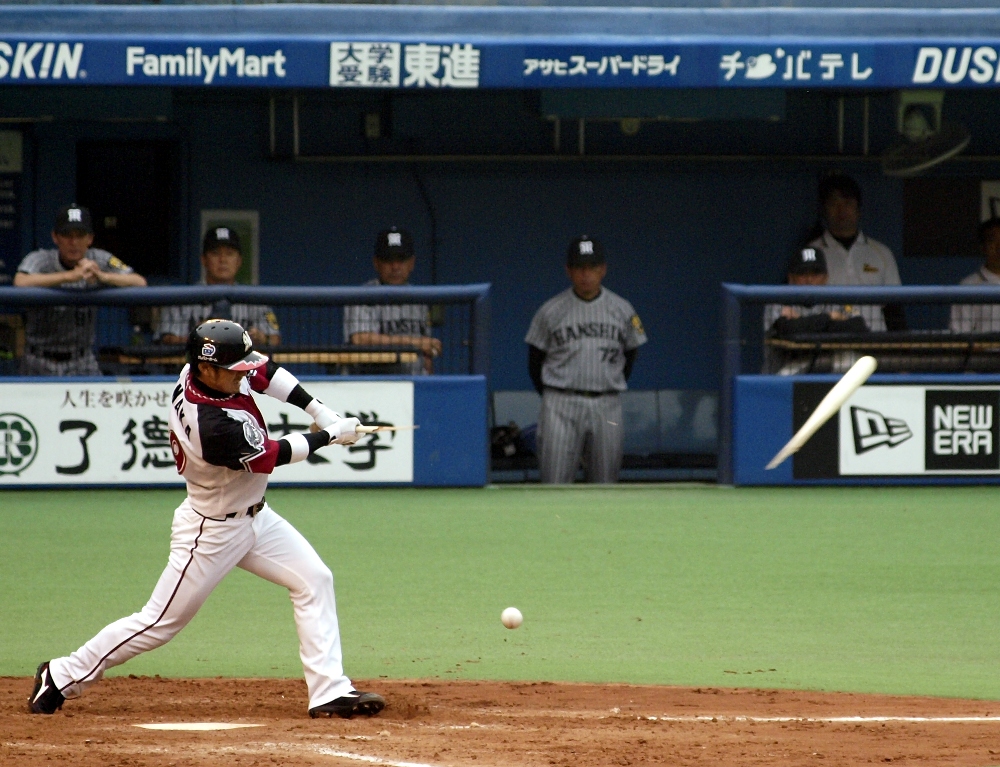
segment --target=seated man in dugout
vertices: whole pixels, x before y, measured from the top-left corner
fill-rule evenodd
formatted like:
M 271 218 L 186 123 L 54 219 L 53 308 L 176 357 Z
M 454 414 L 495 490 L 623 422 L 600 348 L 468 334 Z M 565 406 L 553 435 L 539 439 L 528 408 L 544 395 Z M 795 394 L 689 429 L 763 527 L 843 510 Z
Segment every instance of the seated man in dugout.
M 981 224 L 978 232 L 980 245 L 984 258 L 984 263 L 978 270 L 961 280 L 960 285 L 989 286 L 1000 289 L 1000 218 L 992 217 Z M 1000 332 L 1000 303 L 996 304 L 982 304 L 954 305 L 951 309 L 950 328 L 953 333 L 983 333 Z
M 442 342 L 433 335 L 430 307 L 423 304 L 388 304 L 370 306 L 364 305 L 344 306 L 343 333 L 345 341 L 353 345 L 414 347 L 419 353 L 412 363 L 376 365 L 355 365 L 352 372 L 359 374 L 393 374 L 416 375 L 433 373 L 433 358 L 441 354 Z M 416 257 L 412 238 L 409 232 L 394 227 L 377 234 L 373 262 L 377 277 L 365 283 L 366 286 L 404 286 L 409 284 L 409 279 L 415 267 Z
M 768 338 L 784 338 L 801 333 L 855 333 L 868 331 L 867 325 L 856 307 L 823 304 L 805 305 L 789 305 L 769 304 L 764 307 L 764 331 Z M 820 286 L 828 284 L 827 265 L 824 250 L 814 247 L 806 247 L 795 252 L 789 261 L 787 268 L 787 284 L 795 286 Z M 787 375 L 809 372 L 814 362 L 815 352 L 797 352 L 765 344 L 765 358 L 764 373 Z M 834 352 L 830 365 L 833 372 L 845 372 L 858 357 L 857 352 Z
M 243 263 L 239 235 L 227 226 L 208 229 L 203 240 L 201 260 L 205 276 L 200 285 L 235 285 L 237 275 Z M 166 344 L 186 344 L 190 331 L 206 320 L 214 317 L 212 304 L 167 305 L 160 309 L 160 318 L 156 328 L 155 341 Z M 231 304 L 229 319 L 243 326 L 256 346 L 277 346 L 280 342 L 280 333 L 278 321 L 272 309 L 266 305 L 237 304 Z
M 144 287 L 146 280 L 118 258 L 105 250 L 93 247 L 94 235 L 89 209 L 72 203 L 58 210 L 51 235 L 55 248 L 34 250 L 23 258 L 14 277 L 15 287 L 59 288 L 78 291 L 106 287 Z M 99 376 L 101 372 L 93 350 L 99 307 L 91 305 L 47 306 L 28 309 L 25 313 L 25 352 L 20 364 L 20 374 L 26 376 Z

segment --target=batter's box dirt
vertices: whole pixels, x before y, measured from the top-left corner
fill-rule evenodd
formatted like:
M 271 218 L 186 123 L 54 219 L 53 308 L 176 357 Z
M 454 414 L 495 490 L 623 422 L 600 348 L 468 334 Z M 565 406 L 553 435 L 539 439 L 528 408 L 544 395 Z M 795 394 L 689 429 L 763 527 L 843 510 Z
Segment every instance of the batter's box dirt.
M 106 680 L 53 716 L 26 714 L 26 700 L 32 685 L 31 678 L 0 678 L 0 764 L 87 767 L 305 765 L 394 765 L 530 767 L 591 767 L 599 765 L 862 765 L 1000 765 L 1000 702 L 781 691 L 579 684 L 358 680 L 358 687 L 383 692 L 389 703 L 382 715 L 371 719 L 308 719 L 304 683 L 296 680 L 166 679 L 124 677 Z M 133 725 L 170 722 L 239 723 L 264 726 L 204 732 L 148 730 Z

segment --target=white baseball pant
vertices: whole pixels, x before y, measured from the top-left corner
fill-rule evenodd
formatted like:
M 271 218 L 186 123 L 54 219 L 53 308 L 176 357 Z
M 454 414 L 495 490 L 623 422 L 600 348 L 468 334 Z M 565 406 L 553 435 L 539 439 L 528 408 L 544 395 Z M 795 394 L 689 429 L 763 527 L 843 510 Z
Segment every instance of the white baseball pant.
M 354 689 L 350 679 L 344 675 L 332 573 L 305 538 L 267 505 L 254 517 L 242 515 L 233 519 L 206 518 L 193 510 L 187 498 L 174 513 L 169 561 L 143 610 L 111 623 L 70 656 L 51 660 L 49 669 L 54 682 L 66 698 L 79 697 L 87 688 L 101 679 L 106 669 L 119 665 L 135 656 L 167 643 L 190 621 L 218 583 L 236 566 L 289 589 L 311 708 L 341 697 Z

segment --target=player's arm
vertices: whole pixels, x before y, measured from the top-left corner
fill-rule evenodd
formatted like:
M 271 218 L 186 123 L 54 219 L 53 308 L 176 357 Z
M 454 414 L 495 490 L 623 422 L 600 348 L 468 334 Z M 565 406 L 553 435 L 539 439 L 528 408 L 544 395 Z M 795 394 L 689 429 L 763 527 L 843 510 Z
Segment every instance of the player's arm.
M 648 341 L 641 321 L 629 304 L 631 313 L 626 328 L 625 339 L 623 376 L 627 382 L 631 375 L 637 357 L 639 345 L 640 346 Z
M 133 272 L 102 271 L 96 273 L 97 278 L 103 285 L 114 287 L 143 287 L 147 286 L 147 280 L 142 276 Z
M 528 357 L 528 372 L 535 389 L 539 394 L 543 394 L 542 369 L 546 355 L 545 351 L 529 343 L 528 348 L 529 352 Z
M 257 328 L 252 327 L 247 329 L 255 346 L 276 346 L 280 344 L 280 334 L 268 334 Z
M 179 345 L 186 344 L 189 331 L 192 326 L 198 324 L 198 315 L 202 308 L 190 305 L 168 305 L 160 307 L 153 339 L 155 343 L 171 345 Z
M 93 262 L 95 267 L 93 276 L 103 285 L 113 287 L 145 287 L 147 283 L 144 277 L 134 272 L 134 270 L 115 256 L 103 251 L 97 251 Z M 108 257 L 105 262 L 104 256 Z
M 249 307 L 250 313 L 250 322 L 245 326 L 255 345 L 260 346 L 276 346 L 280 344 L 280 331 L 277 317 L 270 307 L 254 305 Z
M 62 271 L 51 273 L 31 273 L 19 271 L 15 274 L 13 282 L 15 287 L 57 287 L 64 284 L 76 282 L 87 277 L 85 270 L 79 263 L 74 269 L 67 271 Z
M 390 335 L 371 332 L 358 332 L 350 335 L 350 343 L 354 345 L 384 345 L 413 346 L 419 348 L 422 352 L 431 356 L 436 356 L 440 353 L 442 346 L 440 339 L 430 336 Z
M 352 445 L 359 437 L 355 429 L 361 422 L 356 418 L 344 418 L 304 390 L 297 378 L 287 370 L 270 360 L 265 366 L 252 372 L 247 378 L 251 389 L 300 408 L 313 418 L 321 431 L 306 434 L 293 433 L 279 439 L 279 452 L 275 465 L 298 462 L 322 447 L 332 444 Z
M 638 347 L 624 351 L 624 362 L 623 375 L 626 381 L 628 381 L 631 375 L 633 367 L 638 355 Z
M 198 405 L 198 428 L 200 436 L 202 457 L 207 463 L 237 471 L 265 474 L 270 474 L 277 464 L 280 448 L 279 441 L 270 439 L 250 413 L 243 412 L 244 418 L 239 418 L 240 412 L 232 411 L 236 416 L 221 408 L 208 405 Z

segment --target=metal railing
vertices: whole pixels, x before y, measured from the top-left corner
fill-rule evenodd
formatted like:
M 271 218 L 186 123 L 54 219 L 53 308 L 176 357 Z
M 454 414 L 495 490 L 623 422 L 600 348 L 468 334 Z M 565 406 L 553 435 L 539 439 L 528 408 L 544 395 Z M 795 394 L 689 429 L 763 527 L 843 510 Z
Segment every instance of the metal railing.
M 171 372 L 162 367 L 177 367 L 181 347 L 157 344 L 156 319 L 158 308 L 179 305 L 210 306 L 210 316 L 227 317 L 236 304 L 261 305 L 271 307 L 281 329 L 281 344 L 270 349 L 278 361 L 299 373 L 343 373 L 360 363 L 375 365 L 410 361 L 419 350 L 410 346 L 353 346 L 344 335 L 344 306 L 427 305 L 433 336 L 441 341 L 441 352 L 433 360 L 434 374 L 489 374 L 490 284 L 484 284 L 435 286 L 312 287 L 213 286 L 77 289 L 0 287 L 0 315 L 17 318 L 33 310 L 59 306 L 96 307 L 95 351 L 100 350 L 109 374 L 124 375 Z M 6 325 L 6 374 L 16 374 L 15 328 Z M 378 372 L 376 367 L 364 372 Z

